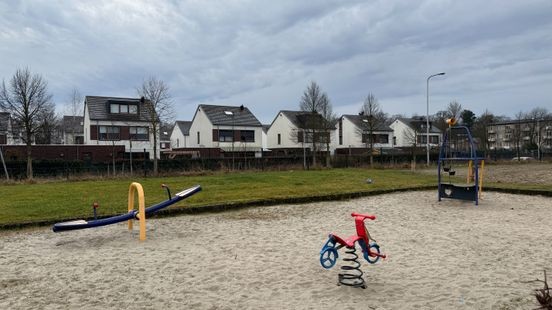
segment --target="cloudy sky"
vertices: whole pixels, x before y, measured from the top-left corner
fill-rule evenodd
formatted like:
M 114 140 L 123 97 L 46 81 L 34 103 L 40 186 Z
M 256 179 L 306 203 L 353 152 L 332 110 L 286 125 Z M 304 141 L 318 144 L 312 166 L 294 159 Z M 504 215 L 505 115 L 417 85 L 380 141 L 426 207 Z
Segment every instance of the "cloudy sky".
M 152 1 L 125 0 L 55 1 L 0 0 L 0 79 L 8 80 L 18 68 L 26 67 L 45 78 L 59 108 L 68 101 L 72 89 L 76 88 L 84 95 L 135 97 L 137 88 L 147 76 L 154 76 L 165 81 L 170 88 L 178 120 L 190 120 L 198 104 L 246 105 L 264 123 L 270 123 L 279 109 L 297 110 L 302 93 L 310 81 L 316 81 L 329 96 L 337 114 L 356 114 L 366 96 L 370 92 L 377 97 L 384 111 L 390 114 L 426 114 L 426 80 L 429 75 L 444 71 L 446 75 L 432 78 L 430 84 L 430 113 L 445 109 L 449 102 L 455 100 L 478 115 L 486 110 L 511 117 L 520 110 L 527 111 L 535 107 L 552 108 L 552 0 L 422 1 L 356 1 L 352 0 L 304 1 L 289 0 L 269 1 L 226 0 Z

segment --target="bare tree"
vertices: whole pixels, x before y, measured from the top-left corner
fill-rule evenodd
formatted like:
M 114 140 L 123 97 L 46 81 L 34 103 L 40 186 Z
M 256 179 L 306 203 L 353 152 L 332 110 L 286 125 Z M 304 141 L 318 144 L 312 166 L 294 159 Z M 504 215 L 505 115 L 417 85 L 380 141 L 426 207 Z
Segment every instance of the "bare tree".
M 158 160 L 157 153 L 160 124 L 164 122 L 170 122 L 174 115 L 174 112 L 168 85 L 163 81 L 154 77 L 150 77 L 142 83 L 141 87 L 137 88 L 137 91 L 140 96 L 144 98 L 144 104 L 146 105 L 147 109 L 148 120 L 150 124 L 150 128 L 153 135 L 154 171 L 154 175 L 158 175 Z
M 513 129 L 512 133 L 516 150 L 516 155 L 519 162 L 521 160 L 520 156 L 520 152 L 522 140 L 522 128 L 521 123 L 524 118 L 525 118 L 525 114 L 521 111 L 519 111 L 515 116 L 515 120 L 516 122 Z
M 321 125 L 318 117 L 315 117 L 316 114 L 321 114 L 323 107 L 324 103 L 328 100 L 327 95 L 320 90 L 320 88 L 316 82 L 312 81 L 304 92 L 300 101 L 300 110 L 312 114 L 312 117 L 307 118 L 308 121 L 305 127 L 308 135 L 312 137 L 313 166 L 317 165 L 316 164 L 317 138 L 317 133 L 320 129 Z
M 446 122 L 447 119 L 450 118 L 449 113 L 450 112 L 442 110 L 437 112 L 432 116 L 430 116 L 430 120 L 433 124 L 433 125 L 439 129 L 443 132 L 448 128 L 448 124 Z
M 70 124 L 63 124 L 71 126 L 68 128 L 64 128 L 64 131 L 70 130 L 72 137 L 71 144 L 77 144 L 75 133 L 76 124 L 80 124 L 77 121 L 77 117 L 82 116 L 83 108 L 83 97 L 77 88 L 73 88 L 69 96 L 69 99 L 65 107 L 65 113 L 72 117 Z
M 52 95 L 48 93 L 47 87 L 47 83 L 40 74 L 32 75 L 29 69 L 18 69 L 9 82 L 8 87 L 4 81 L 0 90 L 0 108 L 11 113 L 16 123 L 20 124 L 24 131 L 23 139 L 26 145 L 27 165 L 27 179 L 33 179 L 32 160 L 32 144 L 35 133 L 39 130 L 40 126 L 39 118 L 41 114 L 54 109 L 54 105 L 51 101 Z
M 406 140 L 407 144 L 409 144 L 411 149 L 412 163 L 412 169 L 416 168 L 415 167 L 416 161 L 416 153 L 418 145 L 418 137 L 421 132 L 421 127 L 414 126 L 412 129 L 406 129 L 403 131 L 404 139 Z
M 459 119 L 461 113 L 463 109 L 461 104 L 456 101 L 451 101 L 447 107 L 447 110 L 449 118 L 454 118 Z
M 326 167 L 330 167 L 330 153 L 331 135 L 331 131 L 334 130 L 338 119 L 337 115 L 333 111 L 331 102 L 325 93 L 322 100 L 322 107 L 321 111 L 322 121 L 322 127 L 323 135 L 320 141 L 325 144 L 326 148 Z
M 487 110 L 481 115 L 482 116 L 477 117 L 474 123 L 472 132 L 475 137 L 479 139 L 482 150 L 487 151 L 489 148 L 489 144 L 487 131 L 487 127 L 491 124 L 496 121 L 495 116 Z
M 529 127 L 530 133 L 529 132 L 530 142 L 531 146 L 535 147 L 538 149 L 542 146 L 543 142 L 542 136 L 543 134 L 543 128 L 545 128 L 545 124 L 547 119 L 551 117 L 551 115 L 546 108 L 536 107 L 526 114 L 526 118 L 531 120 L 532 122 L 531 126 Z
M 382 110 L 376 97 L 370 92 L 365 99 L 363 105 L 359 114 L 361 117 L 361 127 L 356 131 L 357 135 L 359 135 L 366 145 L 369 154 L 370 167 L 373 167 L 373 153 L 374 143 L 376 143 L 376 137 L 375 132 L 385 123 L 386 119 L 386 115 Z
M 35 144 L 55 144 L 59 143 L 60 135 L 59 136 L 61 125 L 60 118 L 58 115 L 57 116 L 52 106 L 52 109 L 48 109 L 38 114 L 37 120 L 39 124 L 38 129 L 35 134 Z

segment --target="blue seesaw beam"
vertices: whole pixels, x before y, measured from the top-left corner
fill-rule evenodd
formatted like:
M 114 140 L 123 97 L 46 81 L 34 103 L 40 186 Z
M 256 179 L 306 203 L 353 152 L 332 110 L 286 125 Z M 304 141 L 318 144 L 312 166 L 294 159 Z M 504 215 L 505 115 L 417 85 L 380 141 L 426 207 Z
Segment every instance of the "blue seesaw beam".
M 104 226 L 135 219 L 138 213 L 138 210 L 134 210 L 125 214 L 124 214 L 103 219 L 87 221 L 85 220 L 79 220 L 57 223 L 53 227 L 53 232 L 59 232 L 73 230 L 90 228 Z M 189 188 L 178 193 L 172 198 L 152 206 L 145 209 L 145 214 L 152 214 L 156 212 L 191 196 L 201 191 L 201 185 L 196 185 L 196 186 Z

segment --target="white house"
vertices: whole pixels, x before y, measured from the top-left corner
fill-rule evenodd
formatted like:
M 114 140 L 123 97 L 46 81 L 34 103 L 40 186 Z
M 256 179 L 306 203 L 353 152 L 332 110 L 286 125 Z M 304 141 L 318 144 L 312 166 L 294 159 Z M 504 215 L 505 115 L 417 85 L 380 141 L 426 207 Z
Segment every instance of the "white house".
M 14 123 L 14 121 L 9 112 L 0 112 L 0 144 L 15 145 L 20 144 L 24 144 L 23 138 L 23 131 L 21 127 Z
M 69 116 L 65 115 L 67 116 L 63 116 L 62 123 L 62 135 L 61 139 L 63 144 L 83 144 L 84 141 L 83 128 L 84 121 L 82 116 Z
M 427 142 L 427 130 L 426 119 L 422 117 L 416 118 L 399 118 L 392 122 L 389 126 L 394 131 L 394 145 L 398 147 L 410 147 L 414 145 L 419 146 L 426 146 Z M 441 131 L 436 127 L 432 125 L 431 120 L 429 123 L 429 141 L 430 147 L 438 147 L 441 140 Z
M 172 130 L 170 138 L 171 144 L 171 148 L 185 148 L 190 146 L 190 129 L 192 122 L 190 121 L 176 121 Z
M 219 148 L 225 152 L 255 152 L 256 156 L 260 156 L 262 148 L 262 125 L 246 106 L 229 106 L 207 105 L 202 105 L 198 106 L 189 128 L 189 142 L 187 147 L 194 148 L 202 147 L 209 148 Z
M 84 144 L 93 145 L 124 145 L 126 153 L 132 152 L 141 154 L 145 151 L 149 154 L 149 158 L 153 160 L 153 135 L 150 125 L 147 102 L 138 98 L 124 98 L 110 97 L 86 96 L 85 101 L 83 121 L 84 125 Z M 157 156 L 159 156 L 160 149 L 157 147 Z
M 366 148 L 369 140 L 368 138 L 369 132 L 366 132 L 366 125 L 363 124 L 365 117 L 361 115 L 342 115 L 337 124 L 338 147 Z M 393 129 L 383 123 L 375 129 L 372 134 L 374 143 L 373 148 L 388 148 L 392 147 L 393 137 Z
M 6 112 L 0 112 L 0 144 L 8 144 L 8 137 L 10 137 L 11 127 L 11 123 L 10 114 Z
M 270 150 L 281 149 L 296 149 L 301 148 L 312 149 L 312 138 L 308 128 L 313 127 L 307 125 L 312 121 L 320 122 L 322 117 L 318 113 L 313 117 L 311 113 L 302 111 L 296 111 L 280 110 L 273 120 L 267 133 L 267 145 Z M 320 150 L 326 150 L 325 141 L 329 140 L 331 154 L 335 149 L 335 127 L 328 133 L 323 133 L 323 130 L 319 130 L 319 133 L 315 134 L 315 139 L 320 142 L 316 149 Z
M 267 150 L 268 148 L 268 136 L 267 138 L 268 131 L 270 127 L 270 125 L 264 124 L 262 126 L 262 146 L 263 150 Z

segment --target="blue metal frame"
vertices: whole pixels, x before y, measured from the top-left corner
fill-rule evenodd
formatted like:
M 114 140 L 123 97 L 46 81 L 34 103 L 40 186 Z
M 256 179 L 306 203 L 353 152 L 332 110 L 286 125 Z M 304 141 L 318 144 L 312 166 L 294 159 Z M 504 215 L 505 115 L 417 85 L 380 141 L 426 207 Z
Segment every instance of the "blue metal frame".
M 485 159 L 481 157 L 477 157 L 476 147 L 469 129 L 464 126 L 456 126 L 450 127 L 445 131 L 439 154 L 438 165 L 438 202 L 443 198 L 455 198 L 453 197 L 447 197 L 443 196 L 444 190 L 442 182 L 441 171 L 443 161 L 473 161 L 475 175 L 474 176 L 474 183 L 475 196 L 470 200 L 471 193 L 463 193 L 458 195 L 458 199 L 462 199 L 475 201 L 475 205 L 478 205 L 479 189 L 479 161 Z M 452 157 L 446 157 L 446 147 L 450 148 L 450 136 L 451 130 L 465 130 L 466 136 L 468 137 L 469 147 L 470 148 L 468 156 Z M 445 187 L 460 191 L 466 191 L 466 187 L 458 187 L 450 184 Z

